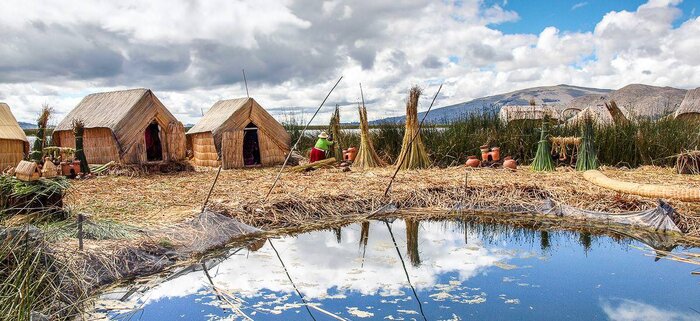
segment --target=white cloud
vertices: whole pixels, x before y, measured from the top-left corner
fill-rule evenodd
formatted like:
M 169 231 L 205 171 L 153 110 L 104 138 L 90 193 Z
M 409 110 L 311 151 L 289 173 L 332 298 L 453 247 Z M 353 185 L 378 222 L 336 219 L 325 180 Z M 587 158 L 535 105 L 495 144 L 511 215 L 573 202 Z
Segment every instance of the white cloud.
M 633 11 L 608 12 L 591 32 L 567 32 L 551 26 L 536 34 L 504 34 L 493 25 L 519 19 L 518 13 L 506 8 L 507 3 L 487 5 L 478 0 L 463 1 L 457 5 L 448 1 L 411 0 L 399 2 L 384 0 L 351 1 L 337 0 L 323 1 L 210 1 L 202 2 L 180 1 L 100 1 L 91 3 L 6 1 L 3 5 L 3 18 L 0 22 L 0 100 L 9 103 L 20 120 L 32 120 L 43 102 L 53 104 L 60 117 L 72 108 L 82 96 L 92 91 L 136 87 L 151 87 L 165 104 L 185 123 L 192 123 L 218 99 L 245 95 L 240 69 L 246 69 L 252 95 L 279 117 L 281 108 L 292 106 L 316 107 L 341 73 L 345 78 L 328 103 L 355 103 L 359 97 L 358 83 L 363 82 L 370 119 L 401 115 L 407 90 L 413 83 L 426 87 L 426 102 L 437 87 L 429 85 L 445 81 L 446 85 L 437 105 L 444 105 L 527 87 L 565 83 L 582 86 L 614 88 L 638 82 L 687 88 L 700 86 L 700 18 L 691 18 L 674 27 L 674 21 L 680 17 L 679 1 L 652 0 Z M 344 121 L 357 121 L 355 108 L 346 108 L 341 115 Z M 317 123 L 327 123 L 329 109 L 318 115 Z
M 658 320 L 677 321 L 683 321 L 698 320 L 699 315 L 695 312 L 683 312 L 661 308 L 641 302 L 627 299 L 618 299 L 614 300 L 601 300 L 601 306 L 610 321 L 654 321 Z

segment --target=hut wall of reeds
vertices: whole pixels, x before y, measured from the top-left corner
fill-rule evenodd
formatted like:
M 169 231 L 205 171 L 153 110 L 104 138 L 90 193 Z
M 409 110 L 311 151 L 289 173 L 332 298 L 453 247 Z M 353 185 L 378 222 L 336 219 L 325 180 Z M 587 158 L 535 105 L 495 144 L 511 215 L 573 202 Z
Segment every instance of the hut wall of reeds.
M 10 167 L 15 167 L 25 156 L 29 151 L 29 142 L 24 132 L 20 127 L 11 111 L 9 106 L 4 103 L 0 103 L 0 172 Z
M 677 119 L 686 120 L 700 123 L 700 86 L 699 88 L 688 90 L 681 104 L 673 116 Z
M 53 133 L 53 138 L 56 146 L 75 148 L 75 137 L 72 130 L 73 120 L 80 120 L 85 124 L 84 139 L 84 149 L 88 163 L 103 164 L 113 161 L 129 164 L 141 164 L 154 161 L 177 161 L 185 159 L 185 144 L 184 127 L 149 89 L 132 89 L 126 90 L 91 94 L 85 97 L 56 127 Z
M 253 98 L 241 98 L 237 99 L 222 100 L 215 103 L 199 122 L 187 132 L 188 145 L 193 153 L 193 162 L 200 166 L 218 166 L 220 160 L 224 169 L 239 168 L 250 166 L 270 166 L 282 163 L 290 149 L 290 136 L 282 125 L 278 122 L 260 105 Z
M 544 105 L 535 106 L 529 105 L 508 105 L 502 107 L 499 112 L 499 118 L 502 122 L 507 124 L 513 122 L 540 121 L 548 116 L 555 121 L 559 119 L 559 115 L 556 109 L 550 106 Z

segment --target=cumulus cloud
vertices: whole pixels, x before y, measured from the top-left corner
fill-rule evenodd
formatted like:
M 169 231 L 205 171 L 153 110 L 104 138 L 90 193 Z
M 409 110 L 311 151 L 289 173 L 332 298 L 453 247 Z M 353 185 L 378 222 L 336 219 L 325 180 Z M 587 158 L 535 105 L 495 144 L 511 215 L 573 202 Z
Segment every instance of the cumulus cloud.
M 520 19 L 518 13 L 508 9 L 506 0 L 501 4 L 487 4 L 481 0 L 449 1 L 410 0 L 398 2 L 387 0 L 348 1 L 283 0 L 194 2 L 186 0 L 122 1 L 96 1 L 89 4 L 52 1 L 33 2 L 10 0 L 3 3 L 3 18 L 0 22 L 0 101 L 8 102 L 19 119 L 30 120 L 42 103 L 53 104 L 61 118 L 86 94 L 94 91 L 141 87 L 152 88 L 165 104 L 185 123 L 194 123 L 217 99 L 245 96 L 241 69 L 245 68 L 252 95 L 278 117 L 317 106 L 340 74 L 346 77 L 328 102 L 349 105 L 359 100 L 358 83 L 362 82 L 369 105 L 369 117 L 374 119 L 402 114 L 407 89 L 415 83 L 427 88 L 427 96 L 432 95 L 438 83 L 445 82 L 444 92 L 438 99 L 438 105 L 456 103 L 481 96 L 534 86 L 566 83 L 583 86 L 617 88 L 632 82 L 695 88 L 700 82 L 700 17 L 679 22 L 678 0 L 652 0 L 633 10 L 606 13 L 591 32 L 568 32 L 551 25 L 536 34 L 507 34 L 498 30 L 498 25 Z M 357 121 L 355 108 L 343 108 L 340 113 L 344 121 Z M 316 123 L 326 123 L 330 110 L 323 110 Z

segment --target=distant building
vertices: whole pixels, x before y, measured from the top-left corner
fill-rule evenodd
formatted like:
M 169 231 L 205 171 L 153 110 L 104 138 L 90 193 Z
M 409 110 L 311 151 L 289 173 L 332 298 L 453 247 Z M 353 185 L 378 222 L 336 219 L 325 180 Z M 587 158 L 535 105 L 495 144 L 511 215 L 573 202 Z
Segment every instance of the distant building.
M 674 114 L 674 117 L 677 119 L 693 121 L 700 122 L 700 86 L 699 88 L 688 90 L 681 104 Z
M 555 108 L 547 105 L 532 106 L 530 105 L 508 105 L 502 107 L 499 113 L 499 117 L 501 121 L 507 124 L 512 122 L 516 122 L 537 120 L 541 120 L 548 116 L 555 121 L 559 121 L 559 114 Z

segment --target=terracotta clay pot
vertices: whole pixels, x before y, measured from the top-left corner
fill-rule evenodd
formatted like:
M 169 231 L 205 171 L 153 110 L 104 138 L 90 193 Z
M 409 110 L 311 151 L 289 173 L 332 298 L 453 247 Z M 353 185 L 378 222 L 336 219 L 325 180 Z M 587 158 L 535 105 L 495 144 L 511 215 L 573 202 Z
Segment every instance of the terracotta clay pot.
M 469 156 L 467 161 L 466 162 L 466 166 L 475 168 L 479 167 L 481 163 L 476 157 L 477 156 Z
M 503 167 L 508 169 L 515 170 L 517 169 L 517 162 L 514 160 L 509 156 L 505 158 L 503 163 Z
M 348 155 L 348 160 L 353 161 L 355 160 L 357 153 L 357 151 L 355 147 L 351 147 L 347 149 Z
M 347 160 L 349 159 L 348 156 L 348 150 L 346 149 L 344 149 L 342 150 L 343 160 Z
M 494 147 L 492 148 L 491 149 L 491 154 L 490 152 L 493 161 L 498 161 L 500 158 L 500 148 L 498 147 Z
M 71 166 L 71 162 L 61 161 L 63 162 L 60 162 L 61 175 L 65 176 L 69 176 L 70 174 Z

